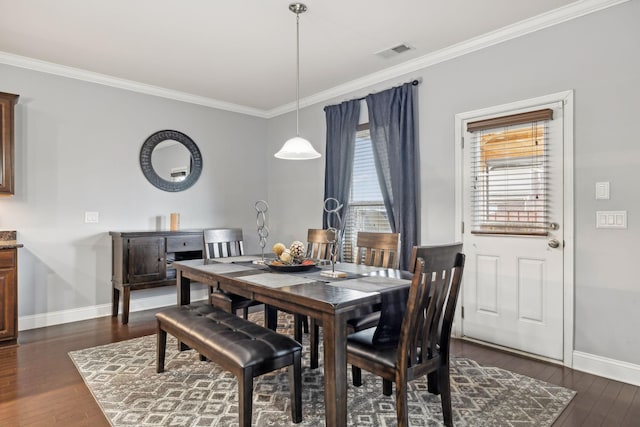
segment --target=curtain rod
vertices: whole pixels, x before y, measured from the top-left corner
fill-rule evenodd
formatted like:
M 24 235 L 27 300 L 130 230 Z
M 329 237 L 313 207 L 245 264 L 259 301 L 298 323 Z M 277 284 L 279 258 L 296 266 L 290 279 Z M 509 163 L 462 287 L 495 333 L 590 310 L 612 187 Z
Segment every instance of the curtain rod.
M 421 79 L 415 79 L 410 82 L 413 86 L 416 86 L 420 84 L 421 83 Z M 359 101 L 363 100 L 367 97 L 366 96 L 362 97 L 353 99 L 351 100 Z M 329 106 L 325 106 L 323 110 L 327 110 L 325 109 Z M 399 86 L 395 86 L 391 88 L 398 87 L 400 87 Z M 335 105 L 339 105 L 337 104 L 332 104 Z M 347 101 L 342 101 L 345 102 Z M 399 85 L 401 86 L 403 85 Z
M 415 79 L 410 82 L 413 86 L 416 86 L 420 84 L 421 83 L 420 80 L 416 79 Z M 365 99 L 367 97 L 365 96 L 363 97 L 357 98 L 354 100 L 360 101 Z M 395 86 L 391 88 L 398 87 L 400 87 L 399 86 Z M 399 85 L 401 86 L 403 85 Z

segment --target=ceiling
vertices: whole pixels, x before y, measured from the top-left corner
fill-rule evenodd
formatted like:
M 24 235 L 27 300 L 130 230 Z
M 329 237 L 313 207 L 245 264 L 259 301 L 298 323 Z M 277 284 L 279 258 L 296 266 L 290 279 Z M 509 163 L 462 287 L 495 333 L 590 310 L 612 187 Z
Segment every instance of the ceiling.
M 296 99 L 295 16 L 288 8 L 289 0 L 191 0 L 187 1 L 167 0 L 0 0 L 0 62 L 32 68 L 50 69 L 55 72 L 124 87 L 144 84 L 147 89 L 209 102 L 215 105 L 267 116 L 292 106 Z M 354 88 L 354 82 L 363 82 L 362 87 L 383 80 L 390 70 L 413 71 L 407 64 L 434 62 L 448 51 L 473 51 L 484 42 L 488 45 L 592 11 L 615 2 L 610 0 L 547 0 L 525 1 L 501 0 L 304 0 L 309 10 L 300 16 L 300 98 L 307 98 L 336 92 L 336 88 Z M 412 46 L 411 50 L 388 59 L 374 54 L 402 43 Z

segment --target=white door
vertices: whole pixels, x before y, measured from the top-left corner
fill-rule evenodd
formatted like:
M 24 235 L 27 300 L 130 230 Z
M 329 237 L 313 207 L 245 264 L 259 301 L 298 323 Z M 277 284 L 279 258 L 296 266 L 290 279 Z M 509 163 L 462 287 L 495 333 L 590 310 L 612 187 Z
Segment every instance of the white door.
M 466 258 L 462 301 L 463 309 L 462 330 L 463 336 L 557 360 L 563 360 L 564 318 L 564 287 L 563 252 L 564 248 L 563 173 L 563 101 L 540 105 L 532 105 L 516 110 L 502 110 L 498 107 L 489 114 L 473 117 L 466 113 L 466 118 L 458 122 L 463 126 L 464 144 L 462 151 L 462 236 Z M 536 146 L 539 138 L 543 148 L 525 155 L 519 154 L 520 147 L 511 145 L 511 150 L 494 150 L 489 154 L 491 143 L 501 139 L 516 140 L 521 124 L 486 130 L 481 141 L 478 132 L 468 133 L 466 125 L 487 119 L 549 109 L 554 117 L 550 120 L 536 122 L 535 134 Z

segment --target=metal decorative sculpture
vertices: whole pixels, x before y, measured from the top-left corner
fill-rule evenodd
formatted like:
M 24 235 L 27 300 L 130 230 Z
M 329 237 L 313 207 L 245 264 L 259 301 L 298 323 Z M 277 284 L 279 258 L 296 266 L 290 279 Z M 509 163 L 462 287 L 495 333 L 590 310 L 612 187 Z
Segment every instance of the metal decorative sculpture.
M 256 222 L 257 224 L 257 231 L 259 239 L 259 244 L 261 248 L 261 260 L 254 261 L 254 263 L 259 264 L 265 264 L 264 251 L 266 246 L 267 238 L 269 234 L 269 230 L 266 224 L 266 213 L 268 210 L 268 204 L 265 200 L 260 200 L 255 203 L 255 208 L 257 212 Z
M 329 197 L 324 202 L 324 211 L 327 216 L 327 242 L 331 244 L 331 256 L 330 260 L 332 269 L 331 272 L 325 271 L 321 272 L 322 275 L 333 277 L 346 277 L 345 273 L 335 271 L 335 264 L 340 254 L 340 248 L 342 240 L 343 223 L 340 211 L 343 207 L 336 198 Z

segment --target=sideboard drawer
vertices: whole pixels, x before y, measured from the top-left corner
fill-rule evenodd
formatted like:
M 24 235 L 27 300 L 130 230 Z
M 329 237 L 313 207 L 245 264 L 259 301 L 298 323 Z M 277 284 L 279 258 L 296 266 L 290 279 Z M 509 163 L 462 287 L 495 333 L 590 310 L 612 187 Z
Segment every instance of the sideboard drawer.
M 168 236 L 166 239 L 166 251 L 170 252 L 201 251 L 203 248 L 203 235 L 197 235 L 195 236 Z
M 16 257 L 17 255 L 15 250 L 4 250 L 0 251 L 0 268 L 12 268 L 16 266 Z

